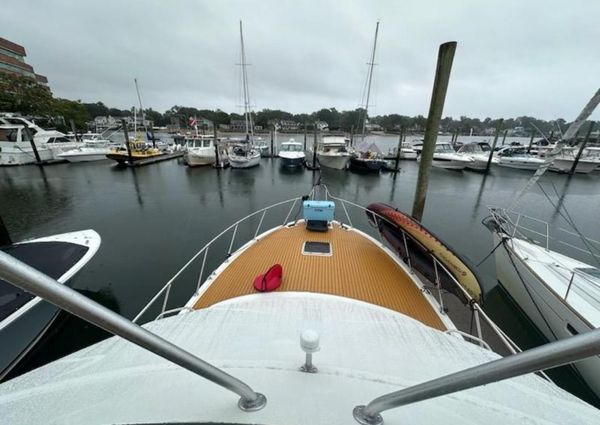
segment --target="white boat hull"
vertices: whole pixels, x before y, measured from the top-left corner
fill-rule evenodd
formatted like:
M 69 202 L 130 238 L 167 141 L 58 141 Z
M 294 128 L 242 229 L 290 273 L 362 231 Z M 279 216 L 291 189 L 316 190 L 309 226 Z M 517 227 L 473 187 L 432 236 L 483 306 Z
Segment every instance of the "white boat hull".
M 412 150 L 409 151 L 404 149 L 401 149 L 400 155 L 400 159 L 405 160 L 416 160 L 418 155 L 418 154 L 416 151 Z
M 232 155 L 229 156 L 229 163 L 232 168 L 249 168 L 257 166 L 260 164 L 260 158 L 261 160 L 260 154 L 256 154 L 251 156 L 245 156 L 247 157 L 242 156 Z
M 344 155 L 329 155 L 317 152 L 317 157 L 319 164 L 323 167 L 341 170 L 347 168 L 348 163 L 350 159 L 350 154 Z
M 518 273 L 513 266 L 506 249 L 499 247 L 495 252 L 495 256 L 498 280 L 517 304 L 549 341 L 553 341 L 570 337 L 574 335 L 568 328 L 574 329 L 576 333 L 584 333 L 591 330 L 590 326 L 567 304 L 563 300 L 561 295 L 557 294 L 542 281 L 534 271 L 529 268 L 518 254 L 510 248 L 510 241 L 506 245 L 510 252 Z M 596 356 L 573 364 L 585 381 L 596 394 L 600 396 L 600 358 Z M 499 235 L 494 233 L 494 247 L 501 241 Z
M 569 159 L 555 158 L 552 164 L 549 169 L 552 171 L 563 172 L 569 173 L 571 169 L 575 160 Z M 600 162 L 580 160 L 577 165 L 575 171 L 576 173 L 587 174 L 597 169 L 600 164 Z
M 87 162 L 98 161 L 107 159 L 106 156 L 110 151 L 110 149 L 94 149 L 96 150 L 84 151 L 68 151 L 58 155 L 58 158 L 68 160 L 66 161 L 74 163 L 81 162 Z
M 0 147 L 0 166 L 22 165 L 33 164 L 37 162 L 35 155 L 30 145 L 29 146 L 19 143 L 10 143 L 11 146 L 6 146 L 8 143 Z M 43 147 L 38 147 L 37 150 L 41 161 L 51 160 L 53 156 L 50 150 Z
M 216 156 L 213 149 L 212 154 L 207 152 L 208 153 L 196 153 L 189 150 L 184 154 L 184 160 L 188 166 L 202 166 L 211 165 L 216 162 Z
M 497 165 L 504 167 L 511 168 L 527 170 L 537 170 L 544 161 L 545 160 L 537 159 L 533 161 L 530 159 L 515 158 L 507 157 L 501 157 L 498 162 Z

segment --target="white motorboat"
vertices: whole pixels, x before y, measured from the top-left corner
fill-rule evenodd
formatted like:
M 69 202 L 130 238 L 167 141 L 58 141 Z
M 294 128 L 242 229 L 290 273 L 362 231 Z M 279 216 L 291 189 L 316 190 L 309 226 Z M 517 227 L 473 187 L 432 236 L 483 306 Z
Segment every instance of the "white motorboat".
M 413 271 L 410 250 L 407 258 L 357 228 L 333 220 L 335 204 L 309 199 L 302 203 L 304 219 L 288 221 L 301 199 L 295 198 L 258 211 L 237 221 L 202 249 L 170 280 L 132 321 L 151 320 L 141 328 L 79 295 L 57 300 L 65 306 L 81 306 L 78 313 L 92 322 L 103 323 L 123 339 L 115 336 L 0 385 L 0 408 L 3 422 L 15 425 L 38 423 L 51 424 L 154 424 L 197 423 L 321 425 L 362 424 L 427 424 L 439 422 L 501 424 L 525 422 L 532 425 L 573 423 L 598 424 L 600 412 L 536 374 L 485 380 L 488 375 L 475 373 L 483 368 L 505 368 L 507 360 L 520 368 L 522 357 L 503 358 L 489 349 L 480 332 L 459 331 L 450 317 L 456 305 L 441 304 L 442 291 Z M 466 297 L 465 311 L 475 315 L 477 325 L 488 326 L 491 333 L 510 343 L 455 278 L 449 282 Z M 199 269 L 200 283 L 185 305 L 173 304 L 171 287 L 179 283 L 196 284 L 188 281 L 190 263 Z M 425 237 L 426 231 L 413 221 L 416 226 L 386 229 L 411 240 L 409 247 L 419 247 L 412 230 Z M 358 208 L 360 215 L 367 214 L 381 230 L 386 218 L 370 209 Z M 261 211 L 281 224 L 261 234 Z M 469 382 L 451 391 L 433 379 L 442 377 L 451 384 Z M 442 260 L 422 250 L 436 270 L 442 271 Z M 233 250 L 235 235 L 250 234 L 250 240 Z M 404 392 L 385 395 L 383 403 L 367 403 L 371 399 L 399 389 Z M 356 205 L 328 195 L 346 209 Z M 25 275 L 21 280 L 37 284 L 42 279 Z M 213 271 L 203 269 L 205 264 L 217 264 L 224 262 Z M 406 400 L 406 391 L 418 397 Z M 423 391 L 424 381 L 433 391 Z M 311 226 L 324 230 L 315 234 Z
M 34 122 L 16 114 L 0 114 L 0 124 L 27 126 L 34 139 L 37 149 L 45 147 L 51 151 L 51 159 L 61 159 L 59 155 L 68 150 L 81 146 L 81 143 L 70 139 L 63 133 L 55 130 L 45 130 Z
M 496 270 L 499 282 L 547 339 L 551 341 L 558 340 L 585 333 L 600 327 L 600 269 L 549 249 L 550 240 L 555 239 L 550 237 L 549 224 L 535 218 L 498 208 L 492 208 L 491 215 L 483 223 L 493 232 L 494 246 L 503 245 L 495 249 Z M 600 357 L 597 356 L 575 363 L 574 366 L 592 390 L 600 397 Z M 599 247 L 600 243 L 587 239 L 586 243 Z
M 254 143 L 254 148 L 258 150 L 262 158 L 263 157 L 270 157 L 271 155 L 270 147 L 265 140 L 259 137 L 253 139 Z
M 290 139 L 290 140 L 281 144 L 278 155 L 281 160 L 281 165 L 287 167 L 291 167 L 302 166 L 305 160 L 305 154 L 303 148 L 303 144 L 294 140 L 295 139 Z
M 491 148 L 487 142 L 473 142 L 461 146 L 456 153 L 472 160 L 466 166 L 467 169 L 478 171 L 482 171 L 486 169 L 489 158 L 491 152 Z M 498 160 L 497 156 L 492 156 L 492 164 L 496 164 Z
M 544 163 L 544 159 L 533 154 L 527 153 L 527 147 L 519 146 L 508 146 L 503 148 L 502 148 L 495 154 L 498 158 L 497 165 L 504 167 L 528 170 L 537 170 L 540 165 Z
M 554 159 L 549 168 L 552 171 L 564 173 L 569 173 L 571 170 L 575 161 L 578 151 L 578 147 L 571 147 L 567 148 L 563 148 L 559 154 Z M 600 157 L 598 154 L 598 148 L 588 147 L 583 150 L 576 167 L 575 173 L 588 174 L 597 169 L 600 165 Z
M 0 166 L 21 165 L 37 163 L 37 161 L 34 150 L 31 143 L 30 133 L 27 133 L 22 125 L 8 124 L 0 124 Z M 41 161 L 46 161 L 53 158 L 52 151 L 44 144 L 36 144 L 36 149 Z
M 107 159 L 106 155 L 111 153 L 111 142 L 107 140 L 102 141 L 98 140 L 92 141 L 84 142 L 82 147 L 80 147 L 66 151 L 58 155 L 59 158 L 67 160 L 69 162 L 87 162 L 98 161 Z
M 216 159 L 215 141 L 213 136 L 203 136 L 199 135 L 184 138 L 184 144 L 185 148 L 184 159 L 188 166 L 197 166 L 212 165 L 216 163 L 217 157 Z M 223 167 L 228 161 L 227 152 L 223 149 L 219 148 L 219 158 L 220 166 Z
M 47 331 L 60 311 L 57 307 L 0 279 L 0 347 L 0 382 L 33 347 Z M 88 263 L 98 250 L 101 242 L 100 236 L 94 230 L 84 230 L 25 241 L 3 246 L 0 250 L 22 261 L 57 280 L 61 284 L 65 283 Z
M 457 153 L 452 147 L 450 143 L 445 142 L 437 143 L 433 155 L 432 166 L 439 168 L 461 171 L 473 163 L 473 160 L 469 157 Z M 420 157 L 416 160 L 420 161 Z
M 401 142 L 400 154 L 399 159 L 404 160 L 416 160 L 418 156 L 418 153 L 409 142 Z M 388 154 L 386 156 L 386 160 L 392 160 L 396 158 L 397 154 L 397 146 L 388 150 Z
M 228 156 L 229 163 L 232 168 L 249 168 L 254 167 L 260 165 L 261 156 L 259 151 L 255 149 L 247 144 L 239 144 L 230 148 Z
M 349 138 L 341 136 L 332 136 L 326 135 L 317 143 L 317 158 L 320 166 L 339 170 L 346 169 L 350 159 L 351 155 L 348 149 Z

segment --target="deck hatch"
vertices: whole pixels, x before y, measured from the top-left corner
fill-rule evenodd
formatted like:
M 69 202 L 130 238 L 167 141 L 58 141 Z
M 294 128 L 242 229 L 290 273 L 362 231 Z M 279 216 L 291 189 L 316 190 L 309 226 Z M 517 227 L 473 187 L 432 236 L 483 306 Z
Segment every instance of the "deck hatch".
M 310 241 L 305 241 L 302 248 L 302 254 L 306 255 L 332 256 L 332 248 L 330 242 Z

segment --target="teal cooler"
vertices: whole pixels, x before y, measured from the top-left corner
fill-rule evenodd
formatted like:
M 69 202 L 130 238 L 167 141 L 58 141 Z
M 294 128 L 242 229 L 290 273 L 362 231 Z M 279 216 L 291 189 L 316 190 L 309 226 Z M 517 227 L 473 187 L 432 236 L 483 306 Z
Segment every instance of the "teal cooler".
M 306 222 L 308 230 L 324 232 L 328 231 L 328 224 L 334 220 L 335 204 L 331 201 L 325 201 L 309 200 L 303 202 L 303 217 Z

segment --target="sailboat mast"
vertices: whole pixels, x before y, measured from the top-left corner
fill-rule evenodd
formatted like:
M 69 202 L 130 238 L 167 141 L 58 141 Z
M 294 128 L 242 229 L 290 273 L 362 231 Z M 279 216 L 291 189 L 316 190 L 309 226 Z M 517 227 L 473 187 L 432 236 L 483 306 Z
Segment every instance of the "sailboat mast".
M 242 25 L 242 21 L 240 19 L 240 30 L 241 52 L 242 81 L 243 88 L 244 104 L 245 125 L 246 133 L 247 135 L 253 133 L 253 126 L 251 114 L 250 109 L 250 98 L 248 84 L 248 80 L 246 66 L 247 66 L 246 59 Z
M 364 142 L 365 133 L 366 127 L 366 123 L 368 115 L 368 109 L 369 105 L 372 80 L 374 65 L 378 34 L 379 24 L 379 20 L 376 25 L 376 29 L 375 34 L 374 41 L 370 63 L 368 63 L 369 67 L 367 87 L 367 93 L 364 114 L 362 125 L 362 129 L 361 142 Z
M 142 120 L 145 131 L 147 132 L 148 130 L 146 126 L 145 116 L 142 104 L 141 97 L 138 85 L 137 78 L 134 78 L 134 81 L 136 89 L 138 99 L 141 112 L 142 116 Z M 135 125 L 136 127 L 136 137 L 137 135 L 137 121 Z

